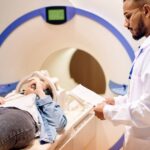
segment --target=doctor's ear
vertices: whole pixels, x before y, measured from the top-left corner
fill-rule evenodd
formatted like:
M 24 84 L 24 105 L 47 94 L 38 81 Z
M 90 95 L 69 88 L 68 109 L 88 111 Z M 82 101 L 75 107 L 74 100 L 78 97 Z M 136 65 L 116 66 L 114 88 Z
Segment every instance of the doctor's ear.
M 144 16 L 148 18 L 150 17 L 150 4 L 144 4 L 143 8 Z

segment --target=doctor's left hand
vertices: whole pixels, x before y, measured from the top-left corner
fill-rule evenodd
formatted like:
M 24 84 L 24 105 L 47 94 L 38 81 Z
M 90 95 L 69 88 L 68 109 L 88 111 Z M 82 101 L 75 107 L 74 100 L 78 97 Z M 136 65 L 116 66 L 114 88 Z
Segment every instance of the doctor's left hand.
M 102 120 L 106 119 L 104 118 L 104 114 L 103 111 L 104 107 L 106 104 L 107 103 L 103 102 L 99 104 L 94 107 L 95 116 Z

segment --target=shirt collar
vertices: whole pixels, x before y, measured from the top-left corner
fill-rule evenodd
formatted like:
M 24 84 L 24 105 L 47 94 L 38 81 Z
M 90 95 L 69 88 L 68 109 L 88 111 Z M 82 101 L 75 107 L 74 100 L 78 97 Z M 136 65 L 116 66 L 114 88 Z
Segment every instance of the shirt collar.
M 135 57 L 137 57 L 141 52 L 142 50 L 142 52 L 145 51 L 149 46 L 150 48 L 150 36 L 148 36 L 145 40 L 139 47 L 138 51 L 135 51 Z

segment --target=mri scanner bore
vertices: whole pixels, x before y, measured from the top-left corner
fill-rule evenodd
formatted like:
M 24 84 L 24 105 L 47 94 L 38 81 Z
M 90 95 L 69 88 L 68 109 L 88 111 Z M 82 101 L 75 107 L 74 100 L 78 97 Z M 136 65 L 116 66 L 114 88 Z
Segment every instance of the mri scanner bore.
M 81 84 L 93 91 L 99 94 L 104 94 L 106 89 L 106 82 L 104 73 L 101 67 L 97 61 L 96 61 L 94 57 L 93 57 L 89 54 L 81 50 L 77 50 L 73 55 L 71 60 L 70 63 L 70 67 L 69 67 L 71 79 L 72 78 L 74 79 L 76 83 Z
M 78 84 L 82 84 L 82 85 L 99 94 L 104 94 L 106 89 L 106 81 L 104 72 L 102 68 L 95 58 L 88 53 L 83 50 L 82 50 L 75 48 L 65 48 L 67 49 L 60 50 L 49 56 L 47 58 L 41 67 L 44 69 L 48 70 L 51 75 L 59 78 L 61 86 L 68 90 L 70 90 Z M 65 77 L 69 78 L 64 82 L 64 77 Z M 60 63 L 61 63 L 61 67 L 60 69 L 56 69 L 54 68 L 59 68 Z M 61 73 L 62 74 L 59 73 L 63 71 L 63 74 Z

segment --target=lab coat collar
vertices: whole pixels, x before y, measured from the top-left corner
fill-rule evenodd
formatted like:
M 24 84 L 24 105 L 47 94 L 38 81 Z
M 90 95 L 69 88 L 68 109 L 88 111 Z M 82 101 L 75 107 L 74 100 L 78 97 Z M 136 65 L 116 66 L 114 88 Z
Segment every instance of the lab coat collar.
M 140 45 L 138 51 L 135 52 L 135 57 L 137 57 L 144 51 L 149 47 L 150 47 L 150 36 L 148 36 L 143 43 L 143 44 Z
M 148 36 L 140 47 L 139 50 L 142 49 L 144 49 L 150 46 L 150 36 Z

